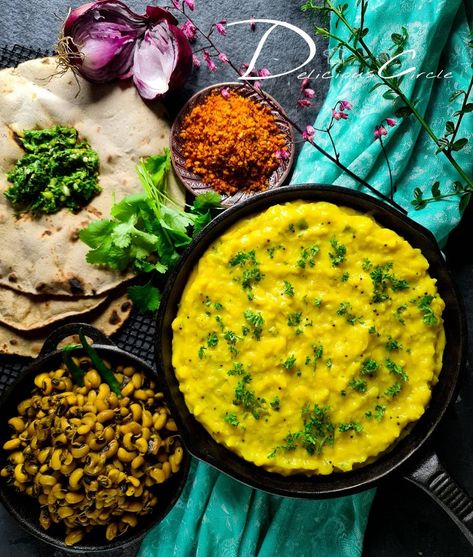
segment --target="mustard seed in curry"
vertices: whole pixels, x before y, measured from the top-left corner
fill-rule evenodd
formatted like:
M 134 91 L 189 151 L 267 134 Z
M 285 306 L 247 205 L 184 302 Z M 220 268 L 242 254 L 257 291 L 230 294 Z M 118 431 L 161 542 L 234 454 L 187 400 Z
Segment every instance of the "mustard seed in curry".
M 203 182 L 222 194 L 233 194 L 240 190 L 259 191 L 267 189 L 270 176 L 279 167 L 279 160 L 275 157 L 278 150 L 286 151 L 284 135 L 280 132 L 274 116 L 268 108 L 260 105 L 251 99 L 230 91 L 226 97 L 219 93 L 208 95 L 202 103 L 194 107 L 184 120 L 180 137 L 184 140 L 183 149 L 187 168 L 193 172 L 200 175 Z
M 173 365 L 188 408 L 214 439 L 250 462 L 279 474 L 329 474 L 335 471 L 348 471 L 377 457 L 398 439 L 408 425 L 422 417 L 441 369 L 445 338 L 442 319 L 444 304 L 428 271 L 429 264 L 422 254 L 394 231 L 381 227 L 372 217 L 330 203 L 297 201 L 273 206 L 254 217 L 239 221 L 214 242 L 200 259 L 185 288 L 173 326 Z

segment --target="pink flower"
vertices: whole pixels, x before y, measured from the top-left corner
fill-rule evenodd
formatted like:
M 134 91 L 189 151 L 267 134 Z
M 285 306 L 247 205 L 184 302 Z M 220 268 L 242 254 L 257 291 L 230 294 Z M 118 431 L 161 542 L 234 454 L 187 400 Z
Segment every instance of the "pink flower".
M 302 136 L 305 141 L 309 141 L 313 139 L 315 133 L 315 129 L 310 125 L 308 125 L 304 131 L 303 130 Z
M 300 99 L 298 100 L 297 101 L 297 105 L 302 108 L 307 108 L 312 106 L 312 104 L 310 100 L 306 99 Z
M 195 4 L 194 0 L 184 0 L 184 3 L 192 12 L 195 8 Z
M 271 75 L 270 71 L 266 68 L 260 68 L 262 69 L 258 70 L 258 76 L 261 77 L 267 77 Z
M 304 78 L 301 83 L 301 90 L 302 90 L 306 89 L 309 85 L 311 80 L 310 78 Z
M 194 67 L 199 68 L 200 68 L 201 64 L 201 63 L 198 57 L 194 54 L 192 57 L 192 62 Z
M 223 36 L 227 35 L 226 34 L 226 20 L 223 20 L 215 24 L 216 29 L 219 34 Z
M 386 123 L 391 127 L 397 126 L 395 125 L 397 124 L 396 120 L 395 120 L 391 118 L 386 118 Z
M 261 89 L 261 82 L 257 80 L 256 82 L 255 80 L 253 84 L 256 89 Z
M 380 138 L 387 135 L 387 131 L 385 127 L 383 126 L 379 126 L 375 128 L 374 133 L 374 137 L 376 138 Z
M 340 111 L 349 110 L 351 110 L 353 106 L 349 101 L 341 101 L 339 107 Z
M 254 16 L 251 16 L 250 19 L 250 29 L 251 31 L 255 31 L 256 27 L 256 22 Z
M 228 87 L 225 87 L 221 89 L 221 94 L 224 99 L 228 99 L 230 96 L 230 91 Z
M 288 151 L 286 150 L 284 150 L 280 149 L 282 150 L 278 150 L 275 152 L 275 156 L 276 158 L 281 160 L 285 160 L 289 159 L 290 155 Z
M 333 110 L 332 111 L 332 115 L 334 119 L 338 121 L 348 119 L 348 114 L 347 114 L 344 112 Z
M 305 88 L 303 91 L 304 96 L 310 99 L 315 97 L 315 92 L 313 89 L 309 88 Z
M 178 0 L 172 0 L 172 2 L 173 6 L 177 9 L 180 9 L 180 1 Z
M 225 53 L 221 52 L 220 52 L 218 56 L 221 62 L 226 63 L 230 62 L 229 61 L 229 60 Z
M 209 70 L 212 72 L 216 71 L 217 68 L 208 51 L 204 50 L 204 59 L 207 64 Z
M 189 20 L 187 20 L 181 27 L 181 29 L 186 37 L 190 42 L 194 42 L 196 39 L 197 34 L 197 30 L 194 24 Z

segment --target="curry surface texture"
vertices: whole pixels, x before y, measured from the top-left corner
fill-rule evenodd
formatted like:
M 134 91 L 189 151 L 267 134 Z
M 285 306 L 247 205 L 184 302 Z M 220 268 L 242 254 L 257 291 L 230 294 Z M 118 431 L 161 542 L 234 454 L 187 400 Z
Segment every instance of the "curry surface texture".
M 372 217 L 325 202 L 296 201 L 274 206 L 255 216 L 239 221 L 209 247 L 188 279 L 173 326 L 173 366 L 188 408 L 215 440 L 253 464 L 281 474 L 329 474 L 335 471 L 346 471 L 374 459 L 397 440 L 407 425 L 421 418 L 441 368 L 445 338 L 442 319 L 443 304 L 423 255 L 395 232 L 380 226 Z

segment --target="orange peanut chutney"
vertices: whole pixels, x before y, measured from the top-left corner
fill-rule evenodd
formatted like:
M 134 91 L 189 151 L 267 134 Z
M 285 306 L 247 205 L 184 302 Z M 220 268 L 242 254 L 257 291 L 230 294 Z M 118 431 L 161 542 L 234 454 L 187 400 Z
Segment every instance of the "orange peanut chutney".
M 221 91 L 210 94 L 185 117 L 180 135 L 183 140 L 183 151 L 187 169 L 199 175 L 203 182 L 222 194 L 233 194 L 240 190 L 259 191 L 267 189 L 270 176 L 278 167 L 280 163 L 276 155 L 278 151 L 287 151 L 284 137 L 277 125 L 275 117 L 269 108 L 258 103 L 233 91 L 223 95 Z

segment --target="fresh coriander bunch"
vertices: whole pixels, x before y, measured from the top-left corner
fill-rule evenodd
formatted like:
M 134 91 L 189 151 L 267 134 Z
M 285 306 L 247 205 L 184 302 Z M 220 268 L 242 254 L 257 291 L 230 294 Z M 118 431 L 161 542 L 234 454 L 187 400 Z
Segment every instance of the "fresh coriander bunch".
M 140 311 L 154 311 L 158 309 L 161 297 L 159 289 L 152 284 L 156 274 L 165 274 L 178 260 L 183 250 L 203 227 L 210 222 L 220 207 L 221 197 L 213 191 L 197 196 L 188 213 L 181 209 L 175 200 L 170 197 L 167 191 L 167 180 L 170 167 L 170 150 L 165 149 L 163 154 L 140 159 L 137 170 L 144 192 L 126 197 L 112 206 L 110 219 L 93 221 L 80 232 L 80 239 L 91 248 L 86 257 L 89 263 L 120 271 L 130 270 L 138 274 L 149 275 L 149 282 L 142 286 L 130 286 L 127 293 Z

